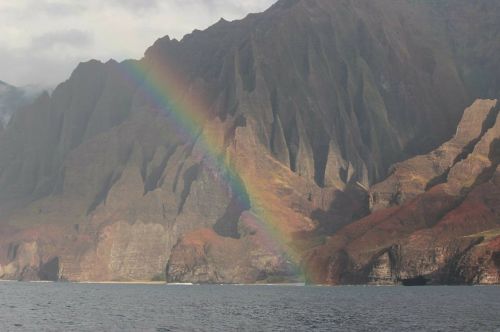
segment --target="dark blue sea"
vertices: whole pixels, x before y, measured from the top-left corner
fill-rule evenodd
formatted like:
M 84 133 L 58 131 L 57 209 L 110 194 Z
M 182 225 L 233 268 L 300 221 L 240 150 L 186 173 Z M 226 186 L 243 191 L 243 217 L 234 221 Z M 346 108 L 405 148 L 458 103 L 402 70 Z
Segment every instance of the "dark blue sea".
M 0 331 L 500 331 L 500 287 L 357 287 L 245 286 L 195 286 L 45 283 L 0 282 Z

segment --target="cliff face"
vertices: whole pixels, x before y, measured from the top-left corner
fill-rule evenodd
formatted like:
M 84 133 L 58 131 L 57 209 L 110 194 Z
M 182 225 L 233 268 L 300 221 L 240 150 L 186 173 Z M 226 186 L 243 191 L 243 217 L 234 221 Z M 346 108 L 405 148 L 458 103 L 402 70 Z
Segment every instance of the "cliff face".
M 453 168 L 473 151 L 474 147 L 495 124 L 496 118 L 499 111 L 496 100 L 476 100 L 473 105 L 466 109 L 462 119 L 453 138 L 428 154 L 418 156 L 392 166 L 390 176 L 385 180 L 375 185 L 370 189 L 371 203 L 371 210 L 374 211 L 401 204 L 445 181 Z
M 492 101 L 477 102 L 466 113 L 454 140 L 416 164 L 418 169 L 426 169 L 418 182 L 407 174 L 413 162 L 398 164 L 389 179 L 366 192 L 366 188 L 385 177 L 390 164 L 432 149 L 453 135 L 463 109 L 478 97 L 494 97 L 500 94 L 496 13 L 500 13 L 500 6 L 492 1 L 461 2 L 456 6 L 412 1 L 282 0 L 265 12 L 234 22 L 221 21 L 205 31 L 196 31 L 177 42 L 166 37 L 158 40 L 140 61 L 83 63 L 51 95 L 45 94 L 17 114 L 0 136 L 0 274 L 2 278 L 92 280 L 147 280 L 166 277 L 170 281 L 205 282 L 242 282 L 296 280 L 296 271 L 281 249 L 269 244 L 269 229 L 263 229 L 256 212 L 264 210 L 272 217 L 274 233 L 280 233 L 281 245 L 300 256 L 322 243 L 327 236 L 347 231 L 345 226 L 377 209 L 404 203 L 404 197 L 438 195 L 437 204 L 453 204 L 461 185 L 448 184 L 446 192 L 437 190 L 444 174 L 460 183 L 475 178 L 478 167 L 471 164 L 466 171 L 455 171 L 460 154 L 476 147 L 493 127 L 495 107 Z M 178 121 L 150 98 L 148 80 L 158 68 L 174 68 L 180 78 L 176 98 L 199 101 L 203 106 L 203 121 L 197 124 L 196 135 L 183 134 Z M 238 192 L 226 182 L 228 175 L 207 162 L 215 156 L 237 170 Z M 353 262 L 347 253 L 335 251 L 326 245 L 315 249 L 318 261 L 331 251 L 345 263 Z M 144 67 L 144 77 L 132 77 L 125 68 Z M 210 136 L 212 148 L 208 152 L 200 137 Z M 385 271 L 390 259 L 383 258 L 377 271 Z M 478 22 L 474 29 L 467 29 L 468 22 Z M 323 266 L 341 266 L 326 261 Z
M 312 276 L 315 282 L 334 283 L 380 283 L 389 284 L 419 280 L 426 280 L 431 283 L 464 284 L 484 283 L 491 284 L 500 283 L 500 267 L 498 263 L 500 231 L 500 181 L 499 163 L 500 121 L 499 106 L 496 100 L 479 100 L 467 109 L 454 137 L 437 149 L 427 155 L 419 156 L 397 165 L 393 174 L 385 181 L 372 188 L 372 196 L 376 197 L 378 211 L 346 227 L 328 239 L 325 244 L 309 252 L 311 271 L 317 271 Z M 385 209 L 379 207 L 387 203 L 393 206 Z

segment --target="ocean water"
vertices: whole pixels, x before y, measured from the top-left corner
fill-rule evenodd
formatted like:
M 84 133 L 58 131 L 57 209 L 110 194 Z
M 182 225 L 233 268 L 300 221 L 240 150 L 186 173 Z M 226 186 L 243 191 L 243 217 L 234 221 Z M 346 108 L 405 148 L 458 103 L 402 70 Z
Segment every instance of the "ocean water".
M 404 331 L 500 331 L 500 287 L 366 287 L 360 286 L 338 287 L 260 286 L 186 286 L 95 284 L 0 282 L 0 331 Z

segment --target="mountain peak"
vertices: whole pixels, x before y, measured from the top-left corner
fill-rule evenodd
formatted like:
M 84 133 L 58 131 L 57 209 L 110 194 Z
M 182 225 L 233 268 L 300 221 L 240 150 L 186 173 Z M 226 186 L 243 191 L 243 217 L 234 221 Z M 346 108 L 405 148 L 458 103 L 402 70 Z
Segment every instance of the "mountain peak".
M 14 88 L 13 86 L 1 80 L 0 81 L 0 86 L 4 87 L 4 88 L 8 87 L 10 88 Z

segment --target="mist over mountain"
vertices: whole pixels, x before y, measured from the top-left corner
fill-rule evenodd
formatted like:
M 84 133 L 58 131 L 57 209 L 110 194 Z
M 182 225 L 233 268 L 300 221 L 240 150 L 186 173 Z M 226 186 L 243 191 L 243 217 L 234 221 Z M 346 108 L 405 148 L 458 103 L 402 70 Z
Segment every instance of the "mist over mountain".
M 29 103 L 34 100 L 37 94 L 40 93 L 41 89 L 34 87 L 28 87 L 20 88 L 14 87 L 4 82 L 0 81 L 0 125 L 2 128 L 6 126 L 10 120 L 14 112 L 21 107 Z
M 223 20 L 204 31 L 195 31 L 179 41 L 163 36 L 147 50 L 143 59 L 103 63 L 93 60 L 79 65 L 68 80 L 16 113 L 0 138 L 0 277 L 26 279 L 109 280 L 150 280 L 156 277 L 170 281 L 222 283 L 289 281 L 300 277 L 292 265 L 300 265 L 309 281 L 320 283 L 395 282 L 424 275 L 437 282 L 496 283 L 499 218 L 492 217 L 477 225 L 465 225 L 444 240 L 441 249 L 455 253 L 438 255 L 433 240 L 422 240 L 420 250 L 439 262 L 416 267 L 417 254 L 404 246 L 415 231 L 432 233 L 442 220 L 451 225 L 461 218 L 447 215 L 474 197 L 487 200 L 492 214 L 497 215 L 496 131 L 496 122 L 497 102 L 479 108 L 484 120 L 465 124 L 478 134 L 464 138 L 461 146 L 444 153 L 432 152 L 454 136 L 466 108 L 477 99 L 496 99 L 500 94 L 499 22 L 500 3 L 488 1 L 296 0 L 281 0 L 265 12 L 232 22 Z M 420 164 L 426 175 L 419 174 L 420 166 L 403 167 L 402 177 L 425 179 L 408 187 L 394 176 L 397 162 L 429 152 L 444 162 L 441 168 Z M 450 177 L 456 164 L 470 156 L 486 160 L 479 168 L 473 161 L 462 179 Z M 188 117 L 192 108 L 203 114 L 188 134 L 178 118 Z M 491 248 L 466 258 L 470 261 L 445 269 L 487 239 Z M 233 172 L 212 166 L 211 160 L 223 160 Z M 167 84 L 151 84 L 153 77 L 165 75 Z M 170 104 L 189 105 L 175 114 Z M 405 216 L 415 211 L 421 215 L 417 221 Z M 453 191 L 438 187 L 454 182 Z M 454 241 L 472 235 L 470 243 Z M 427 201 L 437 202 L 440 207 L 429 207 Z M 202 137 L 210 137 L 209 150 Z M 176 102 L 160 104 L 166 97 Z M 129 68 L 141 68 L 140 75 Z M 401 264 L 390 263 L 395 256 Z M 476 275 L 485 270 L 488 277 Z M 400 219 L 388 214 L 401 213 Z M 290 251 L 297 261 L 291 263 Z M 269 228 L 275 233 L 270 241 Z

